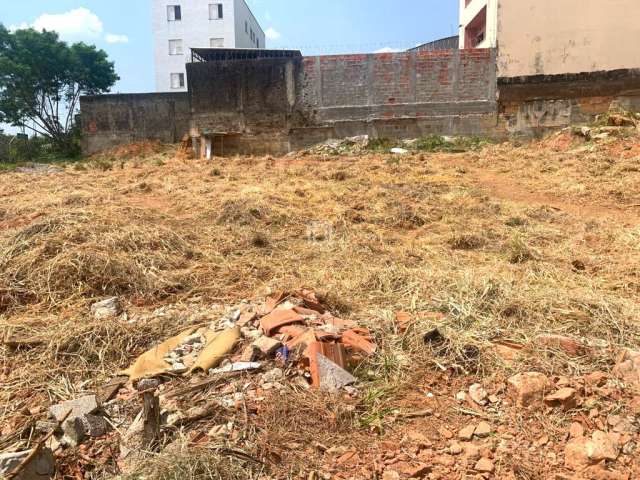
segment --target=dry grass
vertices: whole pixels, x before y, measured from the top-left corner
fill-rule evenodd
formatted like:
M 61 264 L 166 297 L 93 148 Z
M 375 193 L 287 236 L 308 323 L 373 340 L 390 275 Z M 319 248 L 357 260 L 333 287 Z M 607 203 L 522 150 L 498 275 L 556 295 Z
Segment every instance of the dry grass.
M 614 347 L 640 344 L 639 210 L 629 204 L 640 203 L 637 137 L 628 137 L 612 143 L 586 144 L 552 141 L 518 147 L 494 144 L 466 154 L 425 153 L 397 158 L 375 155 L 321 159 L 312 156 L 282 159 L 241 157 L 203 162 L 172 157 L 172 150 L 155 151 L 143 160 L 133 154 L 114 159 L 107 170 L 99 162 L 53 175 L 4 174 L 0 179 L 0 325 L 13 336 L 39 339 L 39 346 L 14 351 L 1 346 L 0 424 L 20 424 L 23 407 L 71 397 L 102 382 L 148 346 L 197 321 L 189 316 L 153 317 L 144 322 L 98 322 L 89 317 L 88 306 L 95 299 L 119 294 L 130 312 L 148 312 L 165 303 L 231 303 L 277 290 L 309 286 L 320 290 L 332 310 L 371 326 L 381 346 L 381 354 L 358 370 L 366 392 L 355 417 L 334 426 L 352 433 L 383 426 L 395 400 L 402 398 L 416 373 L 416 363 L 425 369 L 453 368 L 471 375 L 499 375 L 528 367 L 567 375 L 609 366 L 610 356 L 570 359 L 557 354 L 526 356 L 519 365 L 504 365 L 491 349 L 493 340 L 506 339 L 527 344 L 539 333 L 550 332 L 606 340 Z M 148 468 L 154 478 L 242 478 L 220 471 L 217 456 L 195 456 L 193 461 L 163 457 Z M 303 443 L 318 428 L 304 412 L 317 411 L 322 402 L 309 406 L 299 399 L 265 414 L 261 442 L 275 446 L 283 442 L 288 430 L 277 429 L 278 418 L 295 416 Z M 437 326 L 447 339 L 444 347 L 425 346 L 422 335 Z M 415 322 L 407 332 L 399 331 L 393 320 L 396 310 L 412 312 Z

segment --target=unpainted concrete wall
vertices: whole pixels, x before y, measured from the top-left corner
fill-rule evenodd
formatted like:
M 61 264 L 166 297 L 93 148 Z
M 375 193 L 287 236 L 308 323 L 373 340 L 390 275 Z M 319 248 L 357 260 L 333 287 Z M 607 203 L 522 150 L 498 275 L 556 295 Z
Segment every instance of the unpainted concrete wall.
M 498 80 L 500 113 L 499 117 L 501 126 L 508 134 L 529 137 L 543 136 L 547 132 L 572 125 L 590 123 L 598 116 L 606 113 L 613 109 L 640 111 L 640 69 L 557 75 L 545 75 L 509 78 L 502 78 Z
M 511 77 L 544 74 L 548 75 L 615 70 L 619 69 L 640 68 L 640 50 L 637 45 L 640 34 L 640 1 L 634 0 L 500 0 L 498 12 L 498 73 L 500 77 Z
M 188 132 L 190 116 L 188 94 L 184 93 L 120 94 L 81 97 L 80 104 L 83 139 L 83 150 L 87 155 L 119 145 L 146 140 L 155 140 L 165 143 L 176 143 Z

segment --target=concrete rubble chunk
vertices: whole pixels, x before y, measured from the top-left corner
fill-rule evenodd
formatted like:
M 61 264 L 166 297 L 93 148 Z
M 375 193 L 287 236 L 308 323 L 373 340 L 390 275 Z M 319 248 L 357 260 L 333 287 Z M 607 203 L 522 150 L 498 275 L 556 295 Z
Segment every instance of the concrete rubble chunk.
M 337 391 L 347 386 L 354 384 L 357 380 L 355 377 L 320 353 L 317 353 L 317 358 L 319 378 L 320 383 L 319 385 L 320 389 L 330 391 Z
M 65 401 L 50 407 L 49 411 L 52 417 L 57 421 L 61 421 L 70 410 L 72 411 L 67 418 L 67 421 L 72 420 L 80 416 L 93 413 L 100 408 L 96 395 L 89 395 L 75 399 L 66 401 Z
M 252 345 L 259 350 L 263 356 L 267 357 L 272 355 L 283 345 L 279 340 L 265 336 L 262 336 L 256 340 Z
M 550 381 L 544 374 L 536 372 L 527 372 L 513 376 L 507 380 L 510 392 L 519 406 L 524 407 L 536 406 L 542 403 L 544 396 L 550 388 Z
M 48 448 L 41 448 L 16 477 L 15 480 L 41 480 L 53 478 L 55 471 L 55 462 L 53 452 Z M 0 479 L 11 474 L 33 451 L 23 451 L 15 453 L 4 453 L 0 454 Z
M 487 404 L 488 393 L 481 385 L 477 383 L 470 386 L 469 391 L 469 395 L 474 402 L 479 405 L 483 406 Z
M 112 297 L 99 302 L 95 303 L 91 306 L 91 312 L 97 320 L 116 317 L 122 313 L 123 309 L 121 303 L 117 297 Z
M 62 421 L 66 414 L 71 411 L 61 426 L 64 435 L 63 442 L 72 446 L 78 445 L 87 437 L 98 437 L 104 435 L 107 429 L 107 424 L 103 418 L 92 414 L 100 408 L 96 395 L 90 395 L 76 399 L 67 401 L 51 406 L 49 410 L 50 415 L 58 422 Z
M 103 436 L 107 433 L 108 426 L 104 417 L 88 414 L 75 417 L 74 419 L 65 421 L 62 426 L 62 430 L 64 434 L 63 442 L 64 442 L 73 446 L 81 444 L 86 438 L 95 438 Z
M 263 374 L 263 382 L 269 383 L 273 383 L 278 381 L 284 379 L 285 377 L 284 371 L 280 368 L 275 368 Z

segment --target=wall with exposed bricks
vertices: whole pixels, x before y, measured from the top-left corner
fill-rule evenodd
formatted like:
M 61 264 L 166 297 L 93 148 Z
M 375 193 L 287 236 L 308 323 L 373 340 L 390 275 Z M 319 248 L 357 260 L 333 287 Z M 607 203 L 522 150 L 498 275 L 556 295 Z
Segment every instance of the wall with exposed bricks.
M 175 142 L 188 130 L 194 135 L 221 137 L 213 143 L 228 152 L 281 153 L 327 139 L 362 134 L 378 137 L 410 138 L 432 133 L 443 134 L 492 134 L 497 123 L 495 54 L 493 50 L 453 50 L 449 51 L 421 51 L 380 54 L 260 59 L 194 63 L 187 66 L 189 90 L 187 94 L 108 95 L 82 98 L 81 106 L 85 151 L 90 153 L 119 144 L 146 139 Z
M 493 50 L 451 50 L 358 55 L 344 55 L 277 59 L 237 60 L 191 64 L 187 67 L 193 135 L 224 136 L 227 152 L 239 149 L 253 153 L 284 152 L 328 139 L 361 134 L 406 138 L 432 133 L 447 135 L 462 134 L 492 134 L 492 128 L 496 126 L 496 99 L 495 54 Z
M 309 57 L 304 58 L 298 93 L 298 108 L 309 113 L 315 126 L 330 125 L 334 122 L 374 121 L 411 118 L 415 119 L 447 116 L 492 114 L 496 110 L 495 97 L 496 80 L 495 71 L 495 54 L 493 50 L 450 50 L 359 55 L 348 55 Z M 457 133 L 452 131 L 441 131 L 442 135 Z
M 479 135 L 499 138 L 514 135 L 531 137 L 568 125 L 590 121 L 614 105 L 640 111 L 640 70 L 624 70 L 548 76 L 544 75 L 496 79 L 495 50 L 454 50 L 362 55 L 347 55 L 244 60 L 188 64 L 190 92 L 177 94 L 109 95 L 81 98 L 81 109 L 85 151 L 90 153 L 119 144 L 149 139 L 175 143 L 188 131 L 194 137 L 212 138 L 214 154 L 245 153 L 283 153 L 329 139 L 367 134 L 374 138 L 415 138 L 429 134 L 452 135 Z

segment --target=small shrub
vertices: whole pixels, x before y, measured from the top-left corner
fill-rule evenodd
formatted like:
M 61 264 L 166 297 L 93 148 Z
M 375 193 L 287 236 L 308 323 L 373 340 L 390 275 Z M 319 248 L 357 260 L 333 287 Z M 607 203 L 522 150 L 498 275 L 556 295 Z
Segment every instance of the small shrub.
M 348 178 L 348 174 L 344 171 L 338 171 L 336 172 L 335 172 L 330 175 L 330 179 L 336 181 L 344 181 Z
M 450 247 L 455 250 L 475 250 L 480 248 L 485 245 L 485 240 L 478 236 L 470 234 L 466 234 L 453 237 L 448 242 Z
M 447 143 L 443 136 L 436 135 L 431 135 L 424 137 L 420 138 L 416 144 L 416 148 L 421 151 L 431 151 L 429 152 L 441 151 L 446 148 Z
M 257 233 L 254 233 L 251 239 L 251 245 L 257 248 L 267 248 L 270 244 L 268 237 L 264 234 L 260 232 L 255 232 Z
M 518 264 L 526 262 L 535 258 L 534 254 L 523 239 L 519 236 L 515 236 L 506 244 L 507 255 L 509 262 L 513 264 Z
M 416 144 L 416 148 L 421 151 L 438 152 L 464 152 L 481 148 L 489 143 L 489 141 L 480 137 L 475 136 L 467 137 L 457 137 L 450 139 L 437 135 L 431 135 L 420 138 Z
M 387 138 L 378 138 L 370 141 L 367 149 L 378 152 L 387 152 L 396 145 L 394 142 Z
M 510 217 L 505 223 L 506 226 L 511 227 L 518 227 L 525 226 L 526 224 L 526 220 L 521 217 Z

